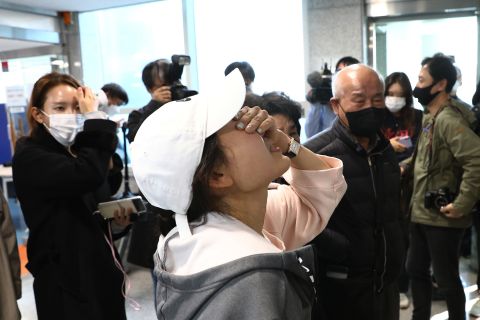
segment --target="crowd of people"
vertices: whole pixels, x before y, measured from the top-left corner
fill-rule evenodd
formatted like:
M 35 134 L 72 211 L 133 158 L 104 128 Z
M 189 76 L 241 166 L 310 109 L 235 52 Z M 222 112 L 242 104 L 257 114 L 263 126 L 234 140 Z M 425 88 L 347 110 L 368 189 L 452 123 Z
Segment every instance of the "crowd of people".
M 471 107 L 455 95 L 462 76 L 450 57 L 439 53 L 420 62 L 418 81 L 413 88 L 405 72 L 393 72 L 384 79 L 376 70 L 347 55 L 338 61 L 333 72 L 326 66 L 307 75 L 310 88 L 305 98 L 311 104 L 305 120 L 306 143 L 300 143 L 302 105 L 283 92 L 254 93 L 255 72 L 248 62 L 234 62 L 225 68 L 225 80 L 213 92 L 196 92 L 180 86 L 180 97 L 168 75 L 172 62 L 166 59 L 153 60 L 144 67 L 141 78 L 151 99 L 145 106 L 131 112 L 125 124 L 114 120 L 120 106 L 128 103 L 128 95 L 118 84 L 108 83 L 97 95 L 70 75 L 55 73 L 46 74 L 34 84 L 27 113 L 31 133 L 17 141 L 12 164 L 14 185 L 29 232 L 27 268 L 34 277 L 33 287 L 38 319 L 125 319 L 125 271 L 113 240 L 130 235 L 129 262 L 151 269 L 157 319 L 350 319 L 387 320 L 399 319 L 400 309 L 413 303 L 412 320 L 430 320 L 433 287 L 437 286 L 446 301 L 450 320 L 465 319 L 465 298 L 459 272 L 460 247 L 466 231 L 478 220 L 476 204 L 480 198 L 480 143 L 477 120 Z M 120 185 L 122 163 L 115 151 L 118 144 L 116 132 L 122 126 L 130 143 L 132 172 L 148 209 L 134 221 L 132 209 L 119 208 L 112 219 L 103 218 L 97 204 L 112 200 Z M 7 266 L 8 287 L 2 288 L 0 298 L 10 320 L 21 317 L 14 301 L 20 297 L 16 244 L 3 198 L 0 225 L 7 252 L 0 251 L 0 263 Z M 414 108 L 414 97 L 423 107 L 423 111 Z

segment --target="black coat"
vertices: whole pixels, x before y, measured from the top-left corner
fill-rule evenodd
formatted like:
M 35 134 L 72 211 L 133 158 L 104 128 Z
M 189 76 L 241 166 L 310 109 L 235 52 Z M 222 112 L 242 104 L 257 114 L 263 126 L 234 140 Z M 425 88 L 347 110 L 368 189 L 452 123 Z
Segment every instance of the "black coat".
M 23 138 L 18 141 L 13 159 L 13 180 L 25 219 L 30 232 L 27 246 L 28 262 L 27 267 L 34 277 L 34 291 L 39 319 L 126 319 L 122 290 L 123 274 L 115 265 L 111 250 L 105 239 L 106 223 L 97 215 L 93 215 L 98 201 L 93 194 L 106 180 L 109 160 L 115 151 L 116 141 L 116 124 L 108 120 L 85 120 L 84 131 L 78 134 L 73 147 L 75 158 L 41 126 L 36 129 L 32 137 Z
M 343 173 L 348 186 L 346 193 L 335 210 L 325 230 L 313 241 L 317 246 L 321 261 L 324 266 L 332 265 L 341 266 L 335 271 L 342 270 L 348 274 L 348 278 L 353 278 L 370 280 L 377 290 L 381 290 L 383 284 L 393 283 L 398 277 L 404 258 L 404 245 L 399 220 L 399 189 L 400 173 L 396 156 L 389 142 L 379 133 L 379 140 L 376 146 L 368 153 L 355 141 L 344 126 L 337 120 L 329 131 L 316 135 L 305 143 L 305 147 L 317 153 L 339 158 L 343 161 L 344 167 Z
M 149 117 L 152 113 L 159 109 L 164 103 L 157 101 L 152 99 L 147 105 L 137 110 L 132 111 L 129 115 L 127 123 L 128 132 L 127 137 L 130 143 L 134 141 L 135 136 L 138 130 L 145 119 Z

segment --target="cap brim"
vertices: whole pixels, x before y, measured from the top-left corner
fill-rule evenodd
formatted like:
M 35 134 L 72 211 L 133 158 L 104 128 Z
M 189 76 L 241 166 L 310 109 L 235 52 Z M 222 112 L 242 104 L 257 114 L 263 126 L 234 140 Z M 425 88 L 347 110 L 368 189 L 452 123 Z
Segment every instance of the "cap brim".
M 225 78 L 220 88 L 217 89 L 216 93 L 206 94 L 208 109 L 206 132 L 206 137 L 210 136 L 229 122 L 238 112 L 243 105 L 246 93 L 245 83 L 241 73 L 237 68 L 225 77 Z

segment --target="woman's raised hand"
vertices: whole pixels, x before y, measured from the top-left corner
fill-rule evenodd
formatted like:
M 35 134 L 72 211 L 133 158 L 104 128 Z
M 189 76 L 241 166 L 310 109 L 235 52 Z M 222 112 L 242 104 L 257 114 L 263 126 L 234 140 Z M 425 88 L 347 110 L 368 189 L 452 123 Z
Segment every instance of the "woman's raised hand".
M 98 103 L 92 90 L 88 87 L 86 87 L 82 86 L 82 87 L 77 88 L 77 98 L 79 105 L 80 111 L 82 114 L 97 111 L 98 109 Z
M 234 119 L 237 121 L 236 128 L 242 130 L 248 133 L 257 133 L 266 138 L 270 139 L 272 148 L 275 149 L 270 151 L 280 151 L 284 154 L 288 149 L 290 138 L 286 134 L 276 128 L 275 120 L 269 115 L 267 111 L 263 110 L 260 107 L 257 106 L 253 107 L 243 107 L 237 114 Z

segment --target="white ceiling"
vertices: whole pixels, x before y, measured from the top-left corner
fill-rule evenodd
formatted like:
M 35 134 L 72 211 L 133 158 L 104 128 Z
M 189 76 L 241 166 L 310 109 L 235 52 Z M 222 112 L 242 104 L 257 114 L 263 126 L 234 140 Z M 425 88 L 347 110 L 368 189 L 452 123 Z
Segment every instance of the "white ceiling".
M 8 9 L 23 8 L 27 8 L 32 11 L 45 12 L 49 11 L 53 12 L 62 11 L 80 12 L 111 8 L 137 4 L 146 2 L 150 2 L 153 0 L 80 0 L 82 1 L 74 0 L 0 0 L 0 7 L 4 7 Z M 0 52 L 32 48 L 48 45 L 44 43 L 6 39 L 0 39 Z
M 78 12 L 110 8 L 136 4 L 148 2 L 152 2 L 154 0 L 80 0 L 82 1 L 74 0 L 0 0 L 0 6 L 2 3 L 24 7 L 55 11 L 73 11 L 71 12 L 80 11 Z

